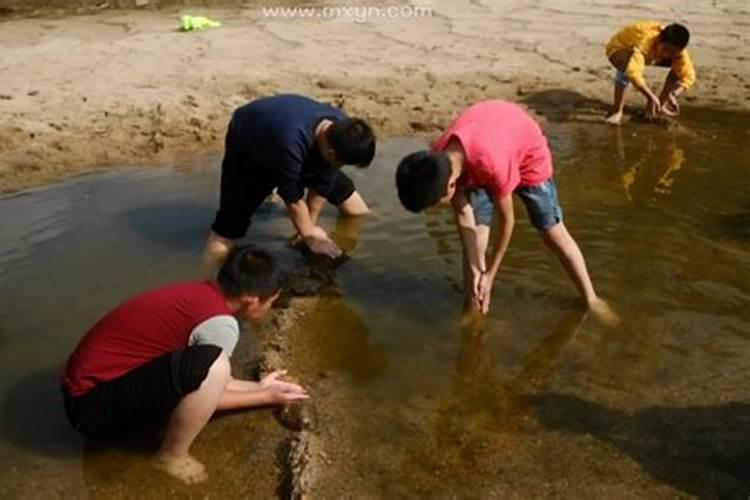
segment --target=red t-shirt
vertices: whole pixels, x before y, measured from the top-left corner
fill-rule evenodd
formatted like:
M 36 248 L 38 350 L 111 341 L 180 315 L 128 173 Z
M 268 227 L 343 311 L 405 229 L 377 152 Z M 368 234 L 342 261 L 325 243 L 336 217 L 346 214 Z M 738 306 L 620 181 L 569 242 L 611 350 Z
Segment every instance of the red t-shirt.
M 518 186 L 535 186 L 543 183 L 553 176 L 552 157 L 545 137 L 539 126 L 523 108 L 513 103 L 497 100 L 479 102 L 467 108 L 460 115 L 432 145 L 432 151 L 443 151 L 453 137 L 461 143 L 465 153 L 465 169 L 458 184 L 469 189 L 484 188 L 490 191 L 494 197 L 501 198 L 511 194 Z
M 164 354 L 181 350 L 188 346 L 191 333 L 195 327 L 204 321 L 215 316 L 232 314 L 223 296 L 215 283 L 203 281 L 175 284 L 143 293 L 121 304 L 98 321 L 82 339 L 68 361 L 62 380 L 63 387 L 70 396 L 80 396 L 94 388 L 97 384 L 115 379 L 143 364 Z

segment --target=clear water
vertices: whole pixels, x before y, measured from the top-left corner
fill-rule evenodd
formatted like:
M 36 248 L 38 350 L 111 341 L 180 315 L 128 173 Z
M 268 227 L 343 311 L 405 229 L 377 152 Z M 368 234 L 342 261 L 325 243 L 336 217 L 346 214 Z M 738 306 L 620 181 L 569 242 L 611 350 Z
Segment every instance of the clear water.
M 338 384 L 331 409 L 320 394 L 323 436 L 334 437 L 324 498 L 346 490 L 354 497 L 507 497 L 633 494 L 637 496 L 745 494 L 750 487 L 750 384 L 750 180 L 747 116 L 695 112 L 684 117 L 682 129 L 669 131 L 647 125 L 629 125 L 620 130 L 592 124 L 550 124 L 548 128 L 566 222 L 584 251 L 597 288 L 625 318 L 622 329 L 610 330 L 580 312 L 572 285 L 526 221 L 518 204 L 519 223 L 496 287 L 493 310 L 481 328 L 460 328 L 460 246 L 447 210 L 412 216 L 399 207 L 393 188 L 393 169 L 400 156 L 424 144 L 420 139 L 386 140 L 372 169 L 353 175 L 374 212 L 357 231 L 346 231 L 351 258 L 337 273 L 344 298 L 323 301 L 303 326 L 297 340 L 309 370 L 325 371 Z M 188 167 L 147 171 L 125 170 L 84 178 L 0 200 L 0 341 L 1 459 L 0 492 L 4 497 L 67 496 L 183 496 L 192 494 L 145 470 L 124 475 L 117 453 L 93 453 L 68 429 L 61 412 L 55 379 L 60 365 L 90 323 L 124 297 L 157 284 L 196 276 L 201 246 L 215 206 L 218 159 L 205 158 Z M 223 462 L 217 475 L 193 495 L 252 497 L 252 432 L 240 418 L 211 423 L 210 437 L 234 448 L 235 460 L 202 437 L 197 453 L 208 462 Z M 289 264 L 300 258 L 284 246 L 290 231 L 281 208 L 271 205 L 259 216 L 248 239 L 262 243 Z M 325 223 L 333 227 L 335 214 L 328 212 Z M 266 414 L 254 414 L 255 421 L 271 419 Z

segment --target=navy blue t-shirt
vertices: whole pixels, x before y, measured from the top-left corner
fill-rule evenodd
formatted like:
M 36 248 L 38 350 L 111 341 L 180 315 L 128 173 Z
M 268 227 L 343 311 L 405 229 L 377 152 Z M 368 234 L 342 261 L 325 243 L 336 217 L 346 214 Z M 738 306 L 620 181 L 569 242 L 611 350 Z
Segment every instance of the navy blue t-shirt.
M 315 129 L 324 118 L 336 122 L 346 117 L 345 113 L 339 109 L 303 96 L 291 94 L 281 94 L 276 96 L 261 98 L 239 108 L 234 112 L 231 125 L 233 138 L 230 147 L 240 148 L 248 163 L 249 168 L 258 169 L 258 175 L 271 175 L 276 183 L 278 193 L 286 203 L 293 203 L 303 198 L 305 186 L 313 187 L 320 195 L 327 196 L 339 168 L 330 165 L 324 160 L 315 144 Z

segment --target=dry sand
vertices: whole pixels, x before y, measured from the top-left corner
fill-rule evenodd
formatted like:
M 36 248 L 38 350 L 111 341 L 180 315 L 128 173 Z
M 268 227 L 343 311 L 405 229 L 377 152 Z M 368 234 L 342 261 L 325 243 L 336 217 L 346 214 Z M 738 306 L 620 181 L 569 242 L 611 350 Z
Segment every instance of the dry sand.
M 745 48 L 750 40 L 750 9 L 744 0 L 684 2 L 679 1 L 618 3 L 598 0 L 524 1 L 445 0 L 422 3 L 434 9 L 431 18 L 371 19 L 361 24 L 350 19 L 295 19 L 265 17 L 257 3 L 243 8 L 171 8 L 147 11 L 104 11 L 89 15 L 62 16 L 49 14 L 28 18 L 8 18 L 0 24 L 0 191 L 7 192 L 107 166 L 174 163 L 194 152 L 220 152 L 225 126 L 233 108 L 256 96 L 285 91 L 300 92 L 342 105 L 346 110 L 371 120 L 381 136 L 433 132 L 470 101 L 492 97 L 519 99 L 544 91 L 541 100 L 548 108 L 590 106 L 602 115 L 609 99 L 611 70 L 603 54 L 603 44 L 617 27 L 626 22 L 644 18 L 686 22 L 693 32 L 691 47 L 698 70 L 698 84 L 687 96 L 687 105 L 749 109 L 750 65 Z M 221 28 L 199 33 L 181 33 L 175 30 L 179 13 L 203 13 L 224 22 Z M 664 73 L 654 70 L 652 82 L 657 86 Z

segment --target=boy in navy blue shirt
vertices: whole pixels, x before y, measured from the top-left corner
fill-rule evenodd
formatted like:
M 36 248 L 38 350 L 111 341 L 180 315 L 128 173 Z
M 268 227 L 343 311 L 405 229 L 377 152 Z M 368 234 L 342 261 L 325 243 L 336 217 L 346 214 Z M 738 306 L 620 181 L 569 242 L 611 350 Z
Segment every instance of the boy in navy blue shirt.
M 326 201 L 336 206 L 342 214 L 354 216 L 368 212 L 368 207 L 356 190 L 352 180 L 341 171 L 343 165 L 369 166 L 375 154 L 375 138 L 371 127 L 362 120 L 348 117 L 342 110 L 300 95 L 283 94 L 258 99 L 235 110 L 227 131 L 222 171 L 220 204 L 206 246 L 205 255 L 212 264 L 222 261 L 233 245 L 233 241 L 245 235 L 255 211 L 275 189 L 286 204 L 290 218 L 299 236 L 313 253 L 338 257 L 342 252 L 322 228 L 317 225 L 318 216 Z

